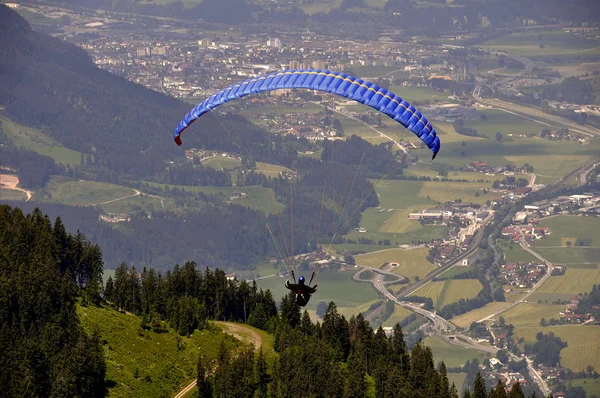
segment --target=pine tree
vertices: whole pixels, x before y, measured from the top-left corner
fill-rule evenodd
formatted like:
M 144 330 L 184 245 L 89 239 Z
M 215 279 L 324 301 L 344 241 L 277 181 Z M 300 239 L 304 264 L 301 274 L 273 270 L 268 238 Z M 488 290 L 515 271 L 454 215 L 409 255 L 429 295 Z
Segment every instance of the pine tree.
M 281 301 L 280 308 L 281 318 L 286 322 L 293 328 L 297 326 L 300 322 L 301 317 L 300 314 L 300 308 L 295 302 L 295 293 L 291 292 L 283 297 Z
M 344 397 L 353 398 L 360 398 L 365 397 L 367 387 L 365 380 L 365 368 L 363 360 L 351 354 L 348 358 L 347 363 L 347 369 L 348 373 L 347 382 L 345 388 Z
M 508 398 L 525 398 L 525 396 L 520 386 L 520 385 L 519 381 L 512 386 L 512 387 L 508 395 Z
M 487 398 L 487 393 L 485 381 L 482 376 L 480 372 L 478 372 L 475 377 L 474 384 L 473 398 Z
M 114 288 L 112 276 L 109 276 L 108 280 L 107 281 L 106 286 L 104 290 L 104 297 L 106 301 L 110 302 L 114 302 Z
M 449 382 L 447 375 L 447 370 L 445 365 L 443 361 L 439 364 L 438 370 L 440 377 L 441 386 L 440 387 L 440 393 L 439 397 L 442 398 L 450 398 L 451 396 L 451 392 Z
M 257 360 L 255 368 L 255 378 L 257 389 L 257 398 L 267 398 L 268 394 L 268 386 L 270 381 L 270 377 L 267 371 L 267 365 L 261 348 L 259 351 Z
M 489 398 L 507 398 L 507 395 L 505 387 L 501 380 L 498 380 L 498 382 L 495 388 L 490 391 Z

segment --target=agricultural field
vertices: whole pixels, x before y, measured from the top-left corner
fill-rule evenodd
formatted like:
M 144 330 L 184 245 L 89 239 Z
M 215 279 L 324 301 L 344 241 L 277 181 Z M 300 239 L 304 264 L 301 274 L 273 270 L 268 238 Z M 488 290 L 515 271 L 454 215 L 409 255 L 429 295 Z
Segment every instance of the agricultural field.
M 499 142 L 494 139 L 487 139 L 469 140 L 470 136 L 459 142 L 443 142 L 443 136 L 439 136 L 442 141 L 442 150 L 435 160 L 436 164 L 445 164 L 456 167 L 465 165 L 474 161 L 484 161 L 489 164 L 497 166 L 504 166 L 508 163 L 522 165 L 528 163 L 534 166 L 534 173 L 544 175 L 538 181 L 546 183 L 555 181 L 577 168 L 594 159 L 600 149 L 600 139 L 594 139 L 587 145 L 582 145 L 569 141 L 551 141 L 536 137 L 528 138 L 514 136 Z M 430 158 L 430 153 L 425 149 L 420 149 L 412 152 L 413 156 L 419 156 L 419 158 Z M 540 124 L 538 132 L 545 126 Z M 464 140 L 466 145 L 461 145 Z
M 564 305 L 539 304 L 527 302 L 529 303 L 521 303 L 504 312 L 498 316 L 495 317 L 496 321 L 501 316 L 504 318 L 506 323 L 512 323 L 515 327 L 532 326 L 539 326 L 541 318 L 545 318 L 546 322 L 552 318 L 559 318 L 562 316 L 558 313 L 565 310 Z
M 568 57 L 588 55 L 594 55 L 600 53 L 600 42 L 595 40 L 588 40 L 581 38 L 560 30 L 546 30 L 542 31 L 535 31 L 514 33 L 503 36 L 484 42 L 479 46 L 485 49 L 491 49 L 528 57 L 533 58 L 540 58 L 548 56 L 559 56 Z
M 425 259 L 428 253 L 428 248 L 423 248 L 407 250 L 398 248 L 396 249 L 390 249 L 377 252 L 360 255 L 355 257 L 356 263 L 368 267 L 379 268 L 384 262 L 400 264 L 394 268 L 392 272 L 402 275 L 410 279 L 410 281 L 415 281 L 416 277 L 422 278 L 437 267 Z
M 334 301 L 338 307 L 347 307 L 353 309 L 363 304 L 375 300 L 379 297 L 370 283 L 357 282 L 352 279 L 354 271 L 334 272 L 329 272 L 323 271 L 318 274 L 316 282 L 319 286 L 319 289 L 308 304 L 306 308 L 310 310 L 316 310 L 317 304 L 321 301 L 329 302 Z M 289 293 L 284 284 L 286 279 L 277 277 L 268 278 L 257 280 L 257 285 L 263 289 L 270 289 L 276 301 L 280 301 L 281 297 Z M 296 278 L 301 275 L 301 271 L 296 271 Z M 304 276 L 310 276 L 308 271 Z
M 438 91 L 432 88 L 428 87 L 414 87 L 400 86 L 390 85 L 389 90 L 401 97 L 405 100 L 412 104 L 416 104 L 421 103 L 428 101 L 447 101 L 451 93 L 446 91 Z
M 462 266 L 459 264 L 447 270 L 447 271 L 436 277 L 438 279 L 450 279 L 456 275 L 464 273 L 470 271 L 474 269 L 472 266 Z
M 576 76 L 580 76 L 593 73 L 600 70 L 600 62 L 573 62 L 571 63 L 545 64 L 558 72 L 563 76 L 566 77 Z
M 377 132 L 360 121 L 355 119 L 352 119 L 336 113 L 336 115 L 339 119 L 342 127 L 344 131 L 344 135 L 347 137 L 354 135 L 358 136 L 374 145 L 389 141 L 387 138 L 380 136 Z
M 504 308 L 508 305 L 506 302 L 491 302 L 482 307 L 468 312 L 457 316 L 450 319 L 451 322 L 457 326 L 462 327 L 467 327 L 473 322 L 479 321 L 480 319 L 484 318 L 493 313 Z
M 476 350 L 462 347 L 450 344 L 440 337 L 428 337 L 423 340 L 423 344 L 430 347 L 432 350 L 434 358 L 434 364 L 436 364 L 443 360 L 447 368 L 452 367 L 456 367 L 464 365 L 466 361 L 470 361 L 477 358 L 481 364 L 486 359 L 491 357 L 491 354 Z
M 296 4 L 307 14 L 312 15 L 323 12 L 323 13 L 327 13 L 333 9 L 339 7 L 342 1 L 343 0 L 333 0 L 330 2 L 321 2 L 309 4 L 302 3 Z
M 465 180 L 473 182 L 482 181 L 491 185 L 495 180 L 501 180 L 506 177 L 503 175 L 489 176 L 483 173 L 466 171 L 448 171 L 448 175 L 446 178 L 453 180 Z M 437 170 L 435 170 L 429 166 L 422 163 L 418 163 L 414 165 L 411 165 L 403 170 L 403 174 L 407 176 L 414 176 L 418 177 L 423 176 L 433 178 L 442 178 Z M 525 178 L 528 176 L 520 175 L 516 175 L 515 178 Z
M 68 149 L 63 146 L 50 137 L 47 136 L 39 130 L 21 125 L 3 116 L 0 116 L 1 129 L 16 147 L 22 147 L 26 149 L 34 151 L 42 155 L 51 157 L 57 162 L 73 166 L 81 164 L 82 153 L 74 150 Z
M 596 262 L 600 257 L 600 247 L 578 247 L 558 247 L 560 248 L 552 247 L 536 247 L 535 251 L 540 255 L 552 263 L 561 264 L 577 263 Z
M 175 200 L 171 198 L 162 198 L 143 194 L 116 201 L 102 205 L 101 206 L 104 211 L 110 213 L 128 213 L 132 211 L 143 210 L 150 214 L 155 211 L 164 210 L 176 211 L 184 210 L 175 205 Z
M 217 157 L 210 157 L 203 160 L 202 163 L 205 166 L 210 167 L 217 170 L 225 169 L 229 169 L 240 168 L 242 164 L 241 160 L 235 158 L 229 157 L 215 156 Z
M 109 391 L 109 397 L 130 397 L 132 389 L 139 396 L 171 396 L 194 379 L 199 352 L 202 352 L 206 359 L 210 361 L 216 359 L 220 342 L 224 341 L 229 348 L 240 347 L 240 343 L 236 339 L 217 330 L 195 331 L 191 337 L 179 336 L 172 328 L 166 333 L 157 333 L 140 329 L 140 317 L 128 315 L 106 308 L 86 307 L 77 306 L 78 315 L 85 330 L 89 333 L 98 329 L 103 340 L 107 341 L 105 348 L 107 371 L 107 378 L 113 386 Z M 180 342 L 178 350 L 178 338 Z
M 436 310 L 439 310 L 447 305 L 457 301 L 462 298 L 467 299 L 474 298 L 482 288 L 481 284 L 477 279 L 448 280 L 443 281 L 429 282 L 414 292 L 414 295 L 432 298 Z
M 542 332 L 546 334 L 552 332 L 558 337 L 567 342 L 568 346 L 561 350 L 561 365 L 574 371 L 584 370 L 588 365 L 592 365 L 595 369 L 600 369 L 600 328 L 596 326 L 562 325 L 561 326 L 535 327 L 527 327 L 515 328 L 514 334 L 516 338 L 524 337 L 526 343 L 531 343 L 535 342 L 537 332 Z
M 247 194 L 247 197 L 237 199 L 233 199 L 233 203 L 256 209 L 264 214 L 280 212 L 286 207 L 277 201 L 273 202 L 272 189 L 260 186 L 236 186 L 228 187 L 206 186 L 189 186 L 166 184 L 159 184 L 146 181 L 149 185 L 172 189 L 183 189 L 190 192 L 201 192 L 212 195 L 219 195 L 228 196 L 234 192 L 239 191 Z
M 508 113 L 498 110 L 481 110 L 477 112 L 483 119 L 464 122 L 465 126 L 475 129 L 480 133 L 495 141 L 496 132 L 500 132 L 504 135 L 503 140 L 509 141 L 516 139 L 514 135 L 526 135 L 531 133 L 536 134 L 540 132 L 543 126 L 538 123 L 531 121 L 520 116 Z M 513 134 L 513 138 L 508 135 Z
M 597 379 L 591 378 L 586 378 L 582 379 L 574 379 L 569 381 L 572 387 L 581 386 L 585 390 L 587 397 L 594 397 L 592 396 L 600 397 L 600 379 L 596 378 Z
M 278 177 L 280 173 L 286 171 L 290 171 L 290 170 L 283 166 L 272 164 L 261 162 L 256 162 L 256 171 L 266 175 L 266 176 L 274 178 Z
M 542 220 L 539 225 L 541 227 L 546 227 L 550 228 L 551 234 L 547 235 L 545 239 L 536 241 L 536 247 L 549 246 L 567 246 L 566 241 L 570 242 L 574 246 L 579 246 L 581 242 L 585 246 L 589 246 L 600 247 L 600 219 L 596 217 L 588 217 L 564 215 L 560 215 Z
M 579 268 L 579 264 L 571 268 L 568 264 L 565 275 L 557 276 L 550 276 L 536 291 L 531 297 L 529 301 L 534 302 L 538 300 L 552 302 L 558 299 L 564 300 L 568 299 L 574 295 L 591 291 L 594 284 L 600 284 L 600 263 L 595 264 L 586 264 L 585 266 L 590 268 Z
M 57 202 L 69 205 L 86 206 L 100 205 L 105 202 L 134 195 L 135 191 L 130 188 L 113 184 L 92 181 L 76 180 L 65 177 L 53 176 L 43 190 L 37 191 L 34 195 L 35 200 L 47 202 Z
M 503 247 L 505 256 L 505 263 L 518 262 L 522 262 L 537 261 L 537 258 L 530 253 L 524 249 L 517 243 L 512 243 Z

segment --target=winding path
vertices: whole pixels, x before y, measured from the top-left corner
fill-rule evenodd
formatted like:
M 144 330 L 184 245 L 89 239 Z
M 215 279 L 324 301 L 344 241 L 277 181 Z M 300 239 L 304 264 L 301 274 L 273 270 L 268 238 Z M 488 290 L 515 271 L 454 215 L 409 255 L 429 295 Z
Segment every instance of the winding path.
M 19 178 L 17 176 L 8 174 L 0 174 L 0 188 L 9 189 L 24 192 L 28 198 L 24 201 L 27 202 L 31 199 L 33 192 L 22 188 L 18 187 L 19 182 Z

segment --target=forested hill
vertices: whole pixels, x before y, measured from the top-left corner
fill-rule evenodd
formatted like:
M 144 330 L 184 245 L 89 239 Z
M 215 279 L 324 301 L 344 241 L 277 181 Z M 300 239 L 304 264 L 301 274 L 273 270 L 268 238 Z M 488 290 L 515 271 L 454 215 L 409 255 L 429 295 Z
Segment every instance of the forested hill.
M 84 240 L 81 235 L 73 236 L 67 234 L 61 222 L 57 220 L 54 224 L 38 210 L 25 217 L 20 210 L 0 205 L 0 370 L 0 395 L 4 397 L 66 397 L 70 396 L 91 397 L 105 396 L 105 379 L 106 368 L 103 349 L 98 335 L 88 335 L 81 327 L 75 311 L 75 304 L 78 296 L 84 297 L 84 302 L 91 304 L 100 302 L 102 259 L 100 249 Z
M 4 5 L 0 4 L 0 109 L 14 120 L 22 124 L 38 128 L 68 148 L 94 155 L 96 167 L 107 169 L 122 178 L 138 179 L 151 177 L 164 171 L 166 161 L 183 155 L 183 151 L 174 144 L 171 134 L 181 118 L 189 111 L 190 105 L 159 93 L 97 68 L 86 52 L 76 46 L 58 39 L 33 31 L 29 24 L 17 13 Z M 229 117 L 225 120 L 218 120 L 212 115 L 205 115 L 194 127 L 194 133 L 200 137 L 208 135 L 237 134 L 247 136 L 249 140 L 265 133 L 240 117 Z
M 195 330 L 211 329 L 211 320 L 245 322 L 274 335 L 268 362 L 260 350 L 255 361 L 253 349 L 240 352 L 222 343 L 218 350 L 197 350 L 198 397 L 279 398 L 296 396 L 311 397 L 382 397 L 459 398 L 455 384 L 449 382 L 444 362 L 435 367 L 431 349 L 418 342 L 409 346 L 398 323 L 389 338 L 380 326 L 375 332 L 362 315 L 345 318 L 331 301 L 321 323 L 313 323 L 308 313 L 296 305 L 292 293 L 282 298 L 278 309 L 271 293 L 244 282 L 227 279 L 223 270 L 199 270 L 192 261 L 163 275 L 152 269 L 141 272 L 122 264 L 103 290 L 101 281 L 102 259 L 100 248 L 79 235 L 68 235 L 59 218 L 54 223 L 38 209 L 26 217 L 19 209 L 0 205 L 0 382 L 2 397 L 104 397 L 113 386 L 137 396 L 143 391 L 170 392 L 182 377 L 178 372 L 185 358 L 179 355 Z M 517 382 L 508 395 L 502 382 L 489 391 L 485 381 L 478 373 L 473 382 L 473 393 L 465 392 L 462 398 L 525 398 Z M 163 349 L 165 333 L 181 335 L 171 349 L 179 354 L 159 357 L 145 342 L 150 341 Z M 103 323 L 90 337 L 82 328 L 76 310 L 77 301 L 91 311 L 78 311 L 87 316 L 84 324 Z M 125 317 L 140 316 L 137 331 L 132 334 L 115 310 L 128 313 Z M 219 338 L 211 332 L 207 339 Z

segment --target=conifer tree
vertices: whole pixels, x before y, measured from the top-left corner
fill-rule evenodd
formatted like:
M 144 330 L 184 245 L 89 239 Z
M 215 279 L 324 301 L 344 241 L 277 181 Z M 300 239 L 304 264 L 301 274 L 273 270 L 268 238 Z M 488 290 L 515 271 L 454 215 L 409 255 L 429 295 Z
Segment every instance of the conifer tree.
M 508 398 L 525 398 L 525 396 L 520 386 L 520 384 L 521 383 L 517 382 L 512 386 L 508 395 Z
M 257 389 L 257 398 L 267 398 L 268 394 L 268 388 L 271 378 L 268 373 L 267 368 L 267 364 L 261 347 L 259 351 L 256 363 L 255 377 Z
M 109 302 L 113 302 L 114 300 L 114 286 L 112 276 L 109 276 L 104 291 L 104 296 L 105 300 Z
M 197 383 L 196 383 L 198 391 L 198 398 L 212 398 L 213 395 L 212 386 L 207 376 L 207 370 L 204 366 L 201 354 L 198 359 L 197 366 Z
M 474 384 L 473 398 L 487 398 L 487 394 L 485 381 L 482 376 L 480 372 L 478 372 L 475 377 Z

